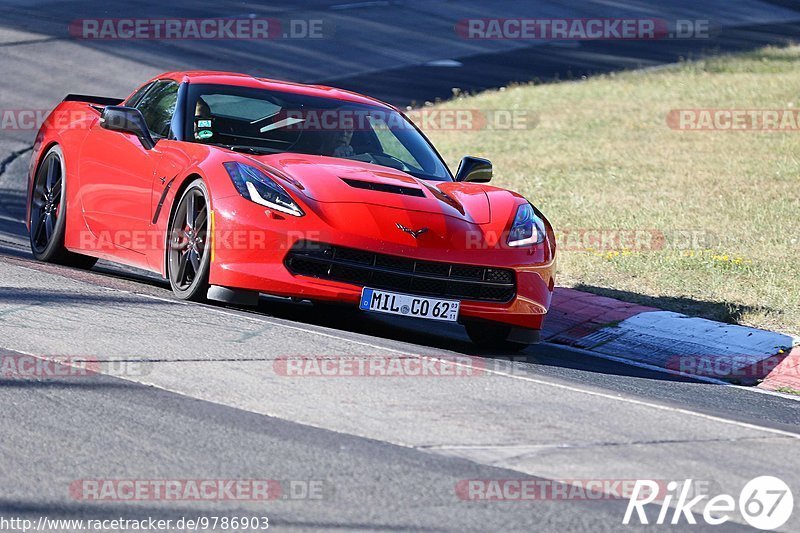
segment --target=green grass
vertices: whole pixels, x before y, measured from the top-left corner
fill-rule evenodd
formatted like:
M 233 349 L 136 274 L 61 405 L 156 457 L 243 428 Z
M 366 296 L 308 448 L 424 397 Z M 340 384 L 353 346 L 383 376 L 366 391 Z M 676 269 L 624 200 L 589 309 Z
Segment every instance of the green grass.
M 704 235 L 704 242 L 695 248 L 560 250 L 558 284 L 714 319 L 800 335 L 800 132 L 694 132 L 670 130 L 665 119 L 670 110 L 690 108 L 800 108 L 800 47 L 769 48 L 746 54 L 684 63 L 660 70 L 623 72 L 574 82 L 509 87 L 437 104 L 441 109 L 527 110 L 538 117 L 536 126 L 524 130 L 426 131 L 453 169 L 464 154 L 491 158 L 495 167 L 494 184 L 523 193 L 548 216 L 556 230 L 601 229 L 658 230 L 669 236 L 676 230 L 695 230 Z

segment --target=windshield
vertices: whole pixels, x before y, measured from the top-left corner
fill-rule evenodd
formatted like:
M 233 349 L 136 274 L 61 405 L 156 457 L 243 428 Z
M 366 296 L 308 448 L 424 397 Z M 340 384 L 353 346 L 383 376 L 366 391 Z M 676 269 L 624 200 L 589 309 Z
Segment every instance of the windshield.
M 444 163 L 422 134 L 401 114 L 391 109 L 326 98 L 253 88 L 223 85 L 191 84 L 188 93 L 187 133 L 193 142 L 225 146 L 233 149 L 258 153 L 273 153 L 290 152 L 326 156 L 365 162 L 400 170 L 419 178 L 438 181 L 452 181 Z

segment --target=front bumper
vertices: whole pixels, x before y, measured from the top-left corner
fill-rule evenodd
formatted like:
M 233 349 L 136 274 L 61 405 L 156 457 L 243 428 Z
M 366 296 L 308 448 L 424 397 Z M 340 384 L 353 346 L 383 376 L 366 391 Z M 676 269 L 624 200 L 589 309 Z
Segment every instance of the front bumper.
M 209 281 L 213 285 L 261 292 L 274 295 L 315 300 L 333 301 L 358 305 L 364 284 L 292 274 L 286 266 L 287 255 L 301 241 L 318 242 L 405 259 L 513 270 L 517 289 L 509 301 L 479 301 L 461 298 L 460 320 L 483 320 L 536 330 L 541 329 L 544 316 L 549 308 L 554 284 L 554 264 L 552 249 L 548 242 L 530 249 L 467 248 L 456 249 L 451 246 L 438 246 L 434 236 L 427 240 L 434 246 L 412 238 L 388 224 L 374 224 L 374 215 L 358 204 L 349 205 L 353 221 L 366 220 L 364 225 L 354 224 L 352 231 L 342 231 L 328 224 L 324 217 L 311 213 L 299 218 L 268 211 L 239 197 L 216 199 L 214 206 L 211 268 Z M 386 235 L 363 230 L 370 225 L 386 228 Z

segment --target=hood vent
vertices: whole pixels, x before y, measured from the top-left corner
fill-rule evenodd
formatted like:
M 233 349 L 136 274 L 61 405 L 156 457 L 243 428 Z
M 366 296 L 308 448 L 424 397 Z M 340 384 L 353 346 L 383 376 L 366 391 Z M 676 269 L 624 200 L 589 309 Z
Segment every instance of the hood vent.
M 358 180 L 346 178 L 341 178 L 345 183 L 352 187 L 362 189 L 408 196 L 425 197 L 424 191 L 421 189 L 390 184 Z

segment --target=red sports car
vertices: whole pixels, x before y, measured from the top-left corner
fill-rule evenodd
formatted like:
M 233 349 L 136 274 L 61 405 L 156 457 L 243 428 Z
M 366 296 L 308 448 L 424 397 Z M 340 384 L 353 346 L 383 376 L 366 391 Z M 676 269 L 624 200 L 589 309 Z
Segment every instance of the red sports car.
M 396 108 L 374 99 L 331 87 L 298 84 L 216 72 L 172 72 L 149 81 L 124 100 L 70 94 L 51 113 L 36 136 L 29 174 L 29 224 L 31 248 L 36 259 L 88 268 L 101 258 L 157 272 L 168 279 L 178 298 L 196 300 L 207 298 L 235 304 L 255 304 L 260 292 L 305 300 L 351 304 L 365 311 L 463 323 L 474 342 L 486 345 L 535 342 L 552 298 L 555 246 L 553 230 L 542 214 L 520 194 L 487 185 L 493 173 L 490 161 L 466 156 L 454 177 L 424 134 Z

